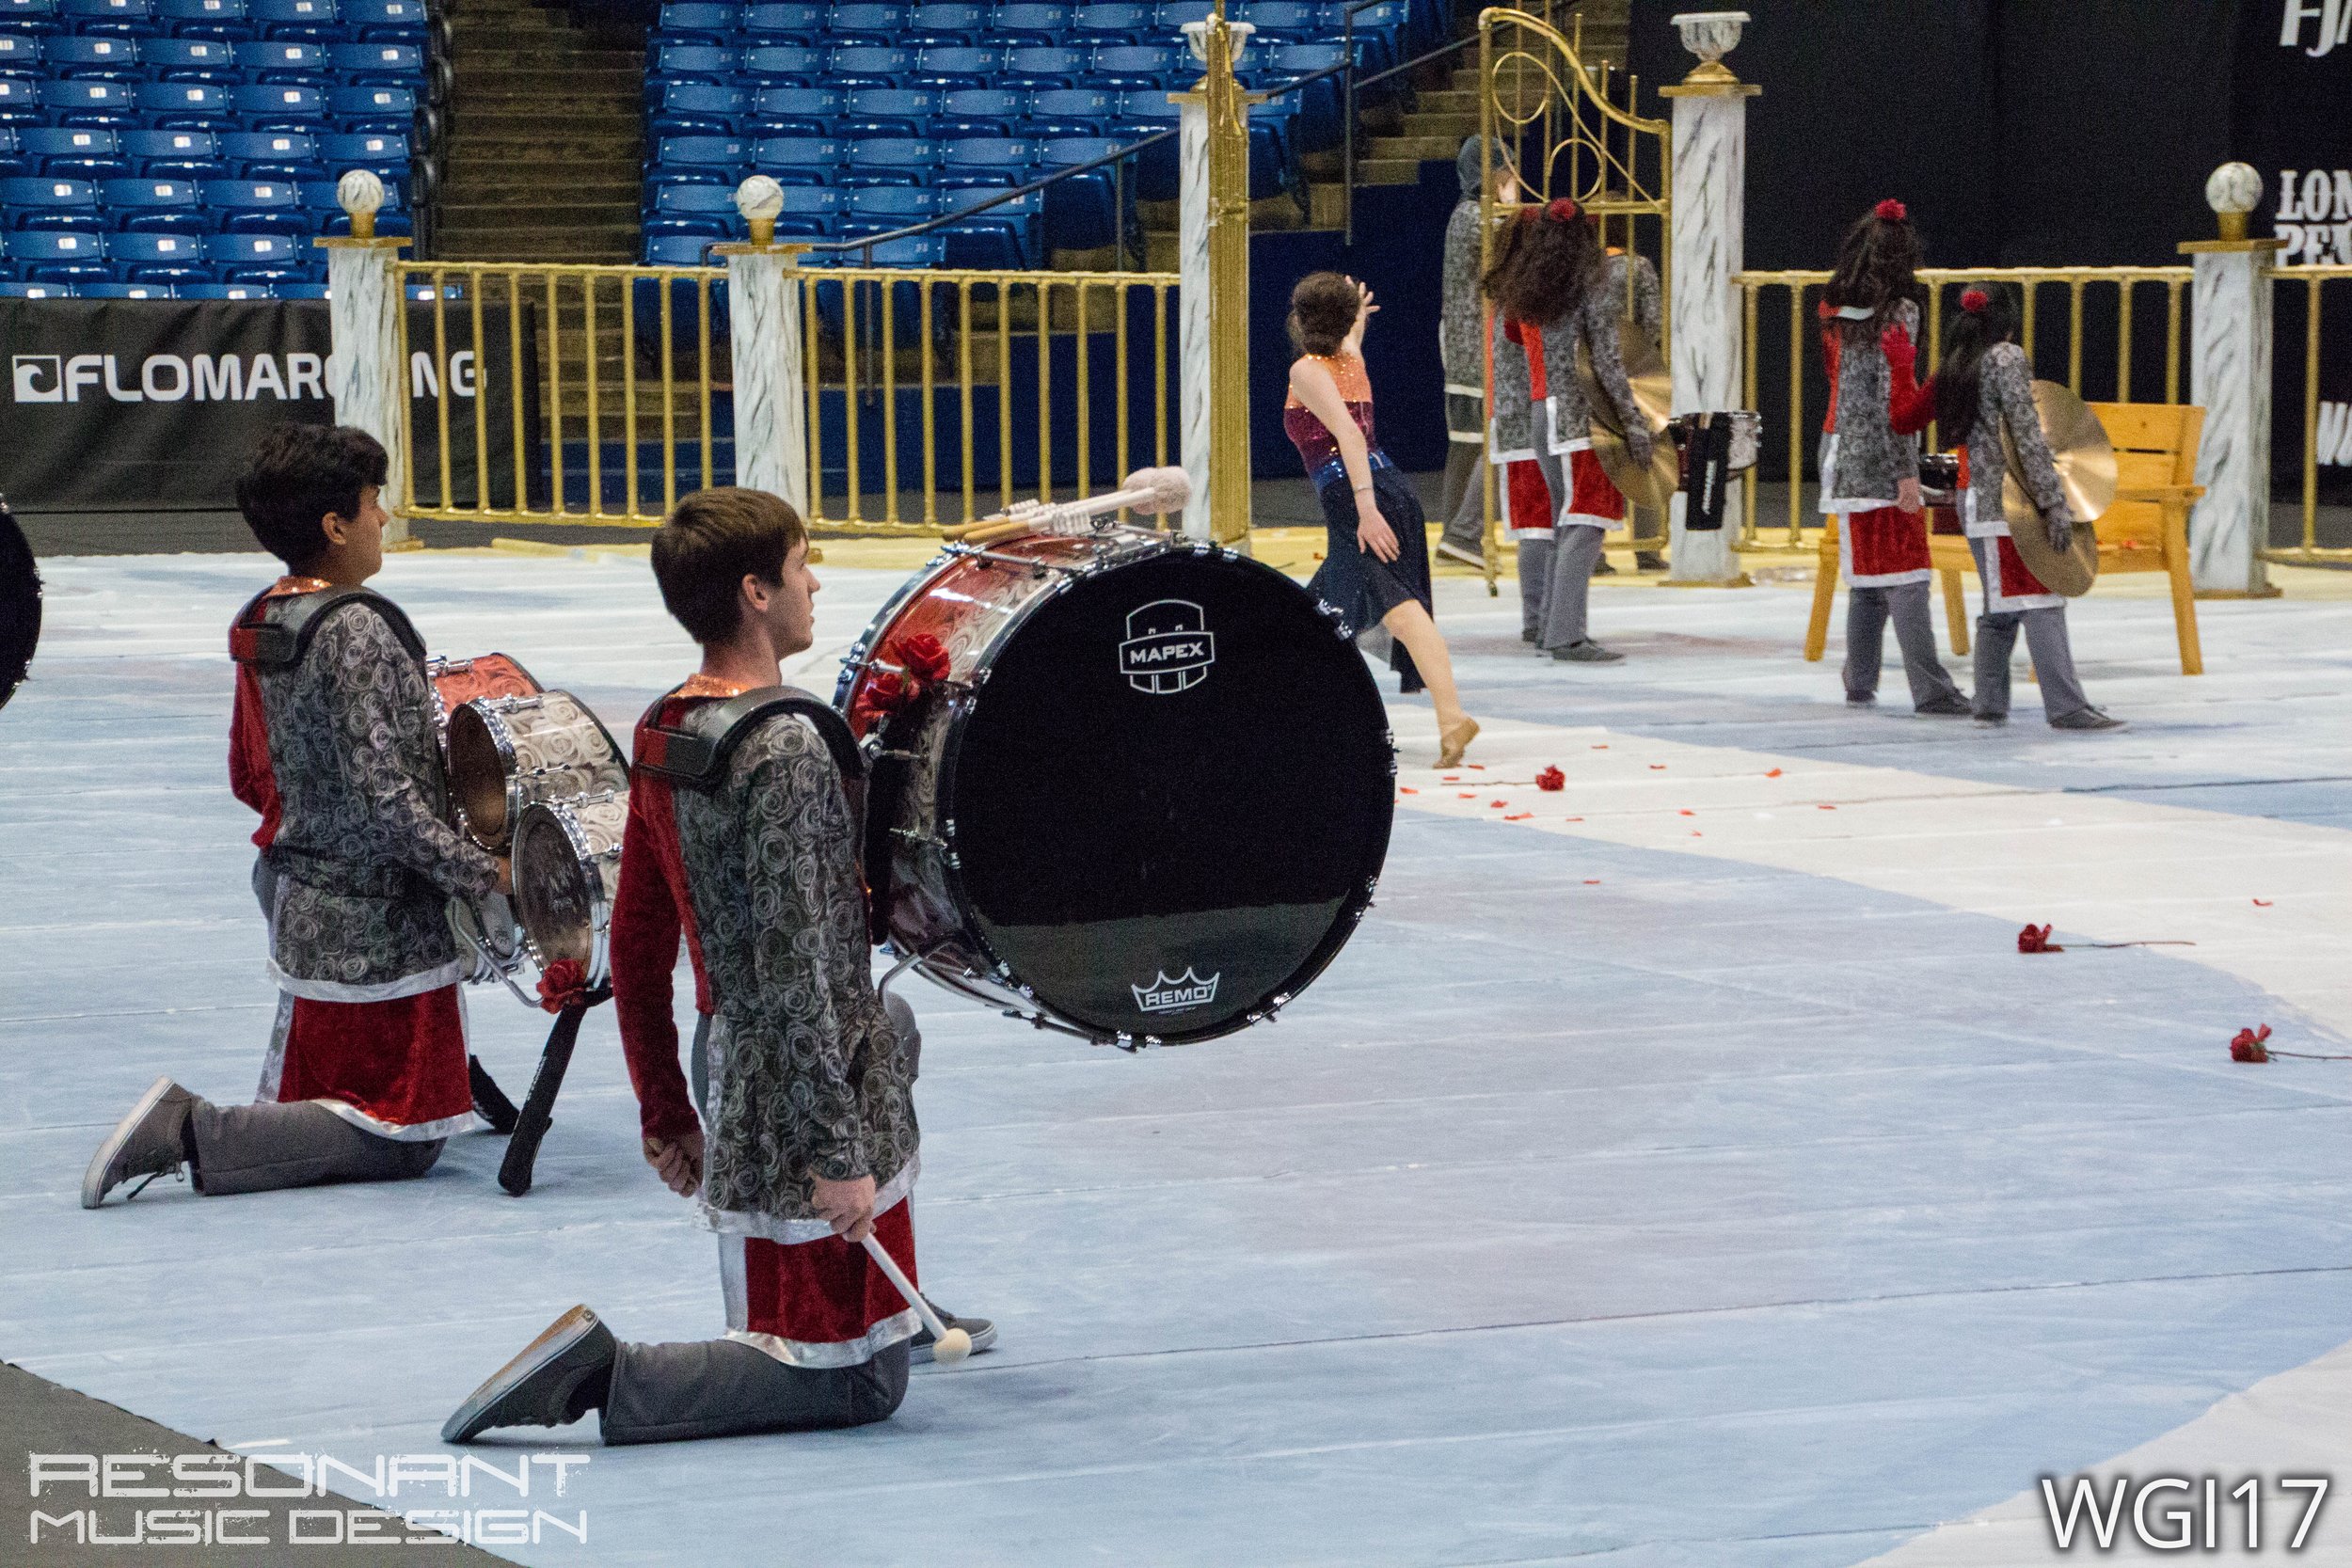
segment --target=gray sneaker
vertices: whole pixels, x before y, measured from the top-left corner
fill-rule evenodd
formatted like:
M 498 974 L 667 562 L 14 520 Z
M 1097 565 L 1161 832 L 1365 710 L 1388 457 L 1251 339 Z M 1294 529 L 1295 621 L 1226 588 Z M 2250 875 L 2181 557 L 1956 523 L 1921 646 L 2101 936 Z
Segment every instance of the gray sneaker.
M 962 1328 L 971 1338 L 971 1354 L 977 1354 L 993 1349 L 997 1339 L 997 1332 L 993 1323 L 987 1320 L 961 1318 L 931 1304 L 932 1309 L 948 1328 Z M 933 1361 L 935 1339 L 927 1324 L 910 1342 L 910 1359 L 917 1364 Z
M 2002 726 L 2007 724 L 2009 716 L 2005 713 L 1984 712 L 1978 712 L 1973 715 L 1975 722 L 1988 726 Z
M 2052 728 L 2072 731 L 2105 731 L 2124 728 L 2126 723 L 2093 707 L 2086 707 L 2047 721 Z
M 1551 650 L 1551 657 L 1555 661 L 1591 663 L 1611 663 L 1622 661 L 1625 655 L 1609 649 L 1588 638 L 1565 647 Z
M 184 1157 L 183 1132 L 196 1097 L 167 1077 L 159 1077 L 102 1143 L 86 1170 L 81 1192 L 81 1207 L 93 1210 L 101 1206 L 107 1195 L 125 1181 L 145 1178 L 126 1197 L 134 1196 L 156 1177 L 183 1175 Z
M 1436 546 L 1436 554 L 1482 570 L 1486 564 L 1483 556 L 1475 550 L 1441 537 Z
M 465 1443 L 489 1429 L 520 1426 L 564 1426 L 580 1418 L 591 1409 L 602 1409 L 609 1393 L 611 1373 L 618 1353 L 613 1335 L 584 1304 L 569 1309 L 482 1386 L 444 1423 L 440 1435 L 445 1443 Z
M 1523 627 L 1520 634 L 1522 641 L 1531 644 L 1537 643 L 1539 637 L 1539 631 L 1533 627 Z
M 1973 709 L 1968 700 L 1955 693 L 1947 696 L 1936 698 L 1916 706 L 1915 710 L 1919 715 L 1936 717 L 1972 717 Z

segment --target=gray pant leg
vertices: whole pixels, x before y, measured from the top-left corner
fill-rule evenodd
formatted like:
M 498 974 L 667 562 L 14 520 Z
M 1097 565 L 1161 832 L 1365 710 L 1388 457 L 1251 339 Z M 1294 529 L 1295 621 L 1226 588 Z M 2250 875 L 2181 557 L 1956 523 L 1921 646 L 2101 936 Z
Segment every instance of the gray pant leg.
M 1935 648 L 1929 583 L 1917 582 L 1885 589 L 1888 611 L 1894 626 L 1915 707 L 1922 707 L 1936 700 L 1959 697 L 1959 689 L 1940 661 Z
M 2074 663 L 2063 605 L 2029 610 L 2023 614 L 2024 632 L 2041 691 L 2045 719 L 2054 721 L 2091 705 L 2082 687 Z
M 607 1446 L 674 1441 L 770 1432 L 828 1430 L 871 1423 L 892 1416 L 903 1400 L 908 1379 L 909 1348 L 902 1340 L 855 1367 L 822 1369 L 791 1367 L 739 1340 L 721 1339 L 672 1344 L 622 1343 L 618 1348 L 600 1431 Z
M 221 1106 L 198 1099 L 190 1113 L 196 1157 L 194 1179 L 198 1191 L 208 1196 L 262 1192 L 330 1182 L 404 1180 L 422 1176 L 437 1162 L 443 1140 L 402 1141 L 369 1133 L 320 1104 L 306 1101 Z
M 2010 659 L 2022 618 L 2015 612 L 1987 613 L 1979 616 L 1974 652 L 1974 678 L 1973 711 L 1979 717 L 2006 718 L 2010 705 Z
M 1444 475 L 1440 510 L 1446 520 L 1441 538 L 1463 548 L 1476 550 L 1483 546 L 1485 515 L 1483 469 L 1486 466 L 1482 444 L 1449 441 L 1447 465 Z
M 1529 537 L 1520 541 L 1518 546 L 1518 572 L 1522 608 L 1522 630 L 1534 633 L 1539 640 L 1543 629 L 1554 562 L 1555 540 L 1549 538 Z
M 1887 616 L 1886 589 L 1872 587 L 1849 588 L 1846 636 L 1847 651 L 1843 675 L 1845 689 L 1849 696 L 1875 695 L 1882 670 L 1883 632 Z
M 1586 639 L 1590 578 L 1602 554 L 1603 531 L 1590 526 L 1561 526 L 1556 529 L 1551 574 L 1539 645 L 1548 651 L 1568 647 Z

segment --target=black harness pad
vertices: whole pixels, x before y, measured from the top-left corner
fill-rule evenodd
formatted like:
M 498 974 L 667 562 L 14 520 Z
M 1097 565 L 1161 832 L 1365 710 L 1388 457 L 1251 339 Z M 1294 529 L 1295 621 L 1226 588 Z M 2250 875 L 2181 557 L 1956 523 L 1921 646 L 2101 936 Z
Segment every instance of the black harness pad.
M 281 620 L 268 619 L 268 610 L 273 601 L 268 592 L 256 596 L 241 610 L 230 632 L 230 650 L 234 662 L 267 668 L 290 668 L 300 662 L 327 614 L 351 602 L 362 602 L 381 617 L 412 657 L 421 662 L 427 656 L 424 643 L 405 613 L 390 600 L 364 587 L 333 587 L 296 596 Z

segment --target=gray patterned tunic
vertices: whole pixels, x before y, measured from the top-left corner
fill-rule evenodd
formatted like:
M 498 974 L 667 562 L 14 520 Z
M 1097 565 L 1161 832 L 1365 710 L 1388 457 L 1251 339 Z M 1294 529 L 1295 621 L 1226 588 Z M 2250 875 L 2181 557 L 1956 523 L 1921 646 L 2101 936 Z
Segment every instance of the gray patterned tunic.
M 712 791 L 677 790 L 673 797 L 679 843 L 715 1007 L 708 1041 L 708 1151 L 703 1193 L 704 1218 L 714 1229 L 796 1243 L 834 1233 L 811 1205 L 813 1180 L 875 1179 L 878 1212 L 905 1193 L 917 1168 L 918 1133 L 912 1101 L 912 1072 L 874 986 L 850 815 L 833 755 L 807 721 L 777 714 L 735 747 L 723 784 Z M 719 708 L 712 703 L 685 715 L 683 728 L 709 734 Z
M 1880 343 L 1877 328 L 1848 332 L 1848 318 L 1834 314 L 1825 319 L 1824 333 L 1838 341 L 1836 426 L 1824 434 L 1820 452 L 1821 512 L 1851 513 L 1895 505 L 1901 482 L 1918 477 L 1918 436 L 1896 434 L 1891 424 L 1892 369 Z M 1915 344 L 1919 340 L 1917 306 L 1908 299 L 1897 302 L 1888 324 L 1901 326 Z
M 430 692 L 422 668 L 376 610 L 358 603 L 327 611 L 301 662 L 290 668 L 246 666 L 258 689 L 279 816 L 263 856 L 275 877 L 271 971 L 282 990 L 301 998 L 358 1003 L 414 995 L 457 982 L 460 969 L 445 907 L 452 895 L 479 895 L 494 889 L 499 872 L 493 857 L 464 839 L 440 815 L 445 792 Z
M 2006 341 L 1990 346 L 1980 361 L 1979 408 L 1967 443 L 1970 476 L 1965 531 L 1971 537 L 1998 537 L 2010 533 L 2003 512 L 2002 486 L 2007 464 L 2000 433 L 2005 424 L 2015 447 L 2032 500 L 2046 518 L 2065 511 L 2064 492 L 2033 402 L 2031 368 L 2021 346 Z
M 1541 440 L 1547 452 L 1562 452 L 1589 448 L 1591 416 L 1577 372 L 1578 355 L 1582 353 L 1622 421 L 1630 427 L 1640 421 L 1622 357 L 1618 330 L 1625 312 L 1624 273 L 1613 267 L 1602 271 L 1596 284 L 1588 288 L 1576 312 L 1541 329 L 1548 406 L 1534 400 L 1527 355 L 1504 336 L 1505 319 L 1497 313 L 1493 325 L 1494 404 L 1490 458 L 1498 464 L 1534 457 Z

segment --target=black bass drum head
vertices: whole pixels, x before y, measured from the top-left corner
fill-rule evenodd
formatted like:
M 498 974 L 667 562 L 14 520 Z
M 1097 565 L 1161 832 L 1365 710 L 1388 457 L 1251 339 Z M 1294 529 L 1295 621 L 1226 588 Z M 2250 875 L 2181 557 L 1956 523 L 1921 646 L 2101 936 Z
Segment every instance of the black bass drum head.
M 4 705 L 14 693 L 27 672 L 40 634 L 42 610 L 41 586 L 27 540 L 5 505 L 0 505 L 0 705 Z
M 1172 552 L 1089 575 L 1035 608 L 998 651 L 948 747 L 941 784 L 966 902 L 980 936 L 1044 1006 L 1093 1032 L 1174 1041 L 1204 1039 L 1241 1028 L 1308 984 L 1353 932 L 1384 861 L 1393 810 L 1393 751 L 1379 693 L 1362 658 L 1296 583 L 1260 563 L 1213 553 Z

